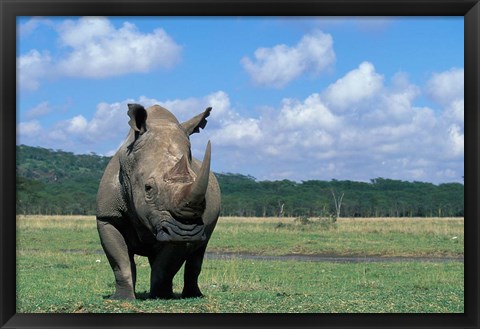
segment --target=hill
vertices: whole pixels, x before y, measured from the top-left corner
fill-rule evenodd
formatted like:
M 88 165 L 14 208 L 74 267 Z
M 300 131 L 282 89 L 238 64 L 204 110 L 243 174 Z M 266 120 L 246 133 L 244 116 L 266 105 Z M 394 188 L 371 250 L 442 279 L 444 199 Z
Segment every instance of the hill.
M 252 176 L 230 173 L 216 173 L 222 192 L 222 216 L 328 216 L 333 214 L 348 217 L 381 217 L 464 216 L 464 186 L 458 183 L 449 183 L 437 185 L 423 182 L 410 182 L 381 178 L 375 178 L 369 182 L 341 181 L 337 180 L 325 181 L 314 180 L 297 182 L 287 180 L 277 181 L 258 181 Z M 98 184 L 110 157 L 100 156 L 95 154 L 79 155 L 62 151 L 21 145 L 16 148 L 17 202 L 17 214 L 95 214 L 95 201 Z

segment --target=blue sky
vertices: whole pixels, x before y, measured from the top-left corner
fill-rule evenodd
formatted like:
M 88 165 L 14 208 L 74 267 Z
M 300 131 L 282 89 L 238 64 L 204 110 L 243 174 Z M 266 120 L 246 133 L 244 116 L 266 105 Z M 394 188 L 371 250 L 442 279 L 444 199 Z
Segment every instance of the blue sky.
M 81 153 L 113 154 L 128 132 L 127 102 L 136 102 L 147 106 L 158 104 L 170 109 L 182 122 L 201 112 L 208 106 L 214 107 L 205 130 L 191 137 L 194 156 L 201 156 L 208 140 L 212 141 L 213 171 L 249 174 L 260 180 L 346 179 L 364 181 L 377 177 L 438 183 L 462 181 L 464 157 L 464 114 L 463 89 L 464 47 L 463 17 L 402 17 L 355 18 L 196 17 L 20 17 L 17 23 L 17 143 Z

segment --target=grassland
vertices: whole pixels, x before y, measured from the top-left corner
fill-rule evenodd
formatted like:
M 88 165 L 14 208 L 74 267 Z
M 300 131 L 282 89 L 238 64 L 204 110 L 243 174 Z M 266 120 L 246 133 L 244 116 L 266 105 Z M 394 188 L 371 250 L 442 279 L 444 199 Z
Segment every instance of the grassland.
M 463 255 L 463 219 L 447 218 L 438 219 L 428 218 L 398 219 L 387 218 L 351 219 L 338 219 L 336 223 L 332 223 L 327 220 L 313 219 L 306 221 L 300 221 L 289 218 L 285 219 L 269 218 L 223 218 L 216 229 L 215 235 L 211 242 L 209 250 L 214 251 L 226 251 L 274 255 L 295 254 L 314 254 L 360 256 L 424 256 L 441 257 L 445 256 L 454 257 Z
M 198 299 L 152 300 L 145 299 L 148 290 L 149 274 L 148 260 L 141 257 L 136 258 L 138 273 L 137 293 L 139 301 L 112 301 L 105 297 L 113 292 L 113 274 L 101 249 L 93 217 L 53 217 L 18 216 L 17 221 L 17 312 L 64 312 L 69 313 L 100 312 L 173 312 L 177 313 L 210 312 L 291 312 L 296 313 L 311 312 L 340 313 L 377 312 L 382 313 L 401 312 L 420 313 L 429 312 L 440 313 L 463 312 L 464 288 L 463 281 L 464 267 L 462 262 L 423 262 L 417 261 L 386 263 L 366 263 L 344 264 L 329 262 L 265 261 L 236 258 L 205 259 L 199 285 L 206 297 Z M 340 219 L 335 223 L 317 219 L 300 221 L 291 219 L 221 218 L 210 242 L 208 252 L 249 253 L 267 255 L 303 254 L 363 256 L 463 257 L 463 219 Z M 181 273 L 174 280 L 174 292 L 180 292 L 182 287 Z

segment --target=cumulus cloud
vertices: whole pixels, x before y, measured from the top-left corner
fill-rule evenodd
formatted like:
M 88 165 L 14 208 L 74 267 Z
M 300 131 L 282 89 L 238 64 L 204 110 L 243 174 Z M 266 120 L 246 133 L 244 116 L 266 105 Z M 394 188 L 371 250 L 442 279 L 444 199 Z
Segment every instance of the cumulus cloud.
M 455 101 L 463 100 L 464 96 L 464 69 L 457 68 L 453 68 L 447 71 L 433 74 L 432 78 L 428 82 L 426 88 L 427 92 L 433 100 L 437 102 L 442 105 L 446 105 L 450 104 Z
M 49 53 L 47 52 L 40 53 L 40 52 L 34 49 L 28 52 L 28 53 L 17 58 L 17 87 L 26 90 L 37 90 L 40 84 L 40 79 L 41 79 L 50 74 L 52 60 Z
M 97 105 L 96 110 L 91 118 L 87 118 L 82 115 L 76 115 L 71 118 L 57 122 L 52 127 L 44 128 L 36 121 L 21 122 L 17 127 L 18 133 L 24 143 L 36 145 L 38 140 L 43 146 L 69 150 L 74 148 L 81 152 L 95 151 L 96 153 L 111 155 L 124 139 L 130 128 L 128 124 L 129 119 L 127 113 L 129 103 L 139 103 L 146 107 L 156 104 L 163 106 L 172 111 L 182 123 L 205 110 L 209 105 L 215 108 L 209 120 L 209 128 L 215 129 L 220 127 L 220 123 L 231 124 L 235 122 L 229 118 L 238 114 L 234 113 L 230 107 L 230 100 L 224 91 L 218 91 L 199 98 L 177 99 L 164 101 L 140 95 L 139 99 L 125 99 L 121 101 L 112 103 L 102 102 Z M 48 107 L 48 103 L 42 103 L 29 112 L 35 112 L 44 107 Z M 103 150 L 94 149 L 103 144 Z M 202 147 L 200 151 L 204 153 L 204 144 Z M 247 136 L 245 131 L 240 136 Z M 238 128 L 243 131 L 244 125 Z M 205 144 L 206 140 L 201 139 Z
M 358 68 L 351 71 L 331 85 L 327 89 L 325 92 L 325 97 L 329 105 L 340 111 L 345 111 L 349 107 L 361 104 L 361 102 L 378 93 L 383 84 L 383 76 L 377 73 L 372 63 L 366 62 L 362 62 Z
M 254 146 L 256 147 L 258 142 L 263 139 L 263 133 L 259 125 L 259 120 L 251 118 L 243 119 L 243 118 L 237 121 L 229 122 L 224 125 L 219 129 L 218 128 L 212 136 L 213 139 L 218 141 L 218 145 L 223 146 L 233 146 L 243 148 Z
M 451 146 L 448 151 L 453 156 L 459 156 L 459 155 L 463 156 L 464 152 L 464 136 L 463 129 L 457 125 L 456 124 L 452 124 L 449 128 L 449 146 Z
M 446 117 L 446 119 L 458 124 L 463 124 L 464 120 L 464 99 L 459 99 L 452 101 L 447 107 L 444 113 Z
M 75 21 L 65 21 L 58 29 L 61 42 L 67 47 L 71 49 L 70 53 L 58 63 L 59 74 L 80 77 L 101 78 L 135 72 L 147 72 L 158 67 L 168 68 L 174 65 L 180 57 L 181 47 L 162 29 L 155 29 L 152 33 L 146 34 L 141 33 L 134 24 L 126 22 L 117 30 L 106 18 L 98 17 L 86 17 Z
M 409 82 L 405 74 L 396 75 L 388 84 L 369 64 L 362 64 L 334 82 L 324 90 L 301 99 L 285 98 L 276 107 L 264 108 L 259 112 L 242 113 L 233 107 L 228 94 L 223 91 L 217 91 L 202 97 L 170 100 L 159 100 L 145 96 L 113 103 L 100 103 L 91 119 L 76 115 L 45 130 L 35 121 L 20 123 L 17 128 L 24 137 L 39 134 L 50 141 L 58 141 L 55 147 L 76 143 L 83 146 L 85 150 L 111 154 L 124 138 L 128 130 L 127 103 L 136 102 L 146 105 L 159 104 L 169 108 L 182 122 L 199 113 L 207 106 L 214 106 L 206 129 L 192 138 L 194 156 L 202 156 L 207 139 L 211 139 L 215 156 L 215 170 L 222 172 L 239 172 L 253 175 L 260 179 L 292 179 L 297 180 L 338 178 L 365 181 L 377 177 L 438 182 L 461 180 L 463 173 L 464 138 L 463 125 L 463 98 L 437 108 L 414 106 L 423 89 Z M 328 93 L 350 79 L 360 84 L 373 80 L 377 86 L 370 93 L 356 96 L 357 101 L 339 111 L 338 105 L 333 105 Z M 92 149 L 98 145 L 104 146 L 104 150 Z
M 249 57 L 243 57 L 241 61 L 244 68 L 251 77 L 253 81 L 259 85 L 280 88 L 284 86 L 294 79 L 307 72 L 317 75 L 333 64 L 335 60 L 335 53 L 333 49 L 333 40 L 331 35 L 316 30 L 315 32 L 305 35 L 295 46 L 291 47 L 283 44 L 277 45 L 271 48 L 258 48 L 254 53 L 255 60 L 252 61 Z
M 34 90 L 38 88 L 41 79 L 49 77 L 60 77 L 65 76 L 91 78 L 102 78 L 131 73 L 143 73 L 162 68 L 170 68 L 178 62 L 181 56 L 181 47 L 161 28 L 156 29 L 149 33 L 142 33 L 135 25 L 125 21 L 120 28 L 116 28 L 106 17 L 85 17 L 77 20 L 67 20 L 53 28 L 58 34 L 58 40 L 62 48 L 57 54 L 51 54 L 34 49 L 17 58 L 17 67 L 19 79 L 19 88 L 26 90 Z M 25 33 L 33 31 L 39 24 L 38 20 L 31 20 L 19 27 Z
M 17 132 L 21 132 L 19 137 L 29 138 L 34 137 L 42 131 L 42 128 L 39 122 L 35 120 L 31 121 L 23 122 L 20 122 L 17 126 Z M 21 139 L 19 143 L 22 143 Z
M 65 125 L 66 130 L 70 133 L 85 133 L 85 129 L 86 129 L 88 124 L 87 121 L 82 115 L 78 115 L 71 119 L 66 122 L 66 127 Z
M 330 179 L 336 177 L 346 177 L 350 179 L 367 181 L 375 177 L 431 181 L 435 182 L 454 180 L 460 181 L 463 174 L 463 98 L 439 108 L 414 106 L 423 89 L 409 82 L 406 74 L 400 73 L 393 77 L 388 85 L 382 75 L 376 72 L 372 64 L 364 62 L 329 86 L 322 92 L 313 94 L 303 99 L 284 99 L 279 107 L 268 111 L 258 118 L 240 116 L 239 125 L 251 135 L 244 136 L 224 128 L 215 132 L 213 140 L 238 162 L 241 157 L 244 166 L 262 163 L 262 170 L 258 170 L 256 177 L 263 179 Z M 242 157 L 238 155 L 243 140 L 248 150 Z M 352 94 L 341 93 L 348 90 L 351 86 Z M 363 90 L 358 90 L 357 86 L 368 86 Z
M 427 83 L 426 88 L 427 94 L 436 102 L 444 108 L 443 115 L 443 121 L 448 124 L 448 133 L 449 139 L 445 146 L 445 154 L 454 157 L 463 157 L 464 153 L 464 68 L 453 68 L 447 71 L 433 74 L 431 78 Z
M 340 118 L 336 117 L 326 106 L 323 102 L 319 94 L 313 94 L 303 101 L 300 101 L 292 99 L 284 99 L 282 103 L 282 108 L 280 109 L 279 122 L 283 129 L 299 129 L 308 128 L 309 130 L 318 129 L 325 129 L 330 130 L 339 128 L 340 122 Z

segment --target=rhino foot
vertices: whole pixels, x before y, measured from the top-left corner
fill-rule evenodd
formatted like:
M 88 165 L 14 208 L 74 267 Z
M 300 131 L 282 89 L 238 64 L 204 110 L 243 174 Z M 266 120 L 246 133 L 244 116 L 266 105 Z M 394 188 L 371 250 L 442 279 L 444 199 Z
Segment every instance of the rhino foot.
M 198 288 L 194 289 L 185 289 L 184 287 L 181 297 L 184 298 L 200 298 L 204 297 L 204 296 Z
M 116 300 L 134 300 L 136 299 L 135 295 L 133 295 L 129 293 L 119 293 L 117 292 L 115 293 L 109 297 L 109 299 Z

